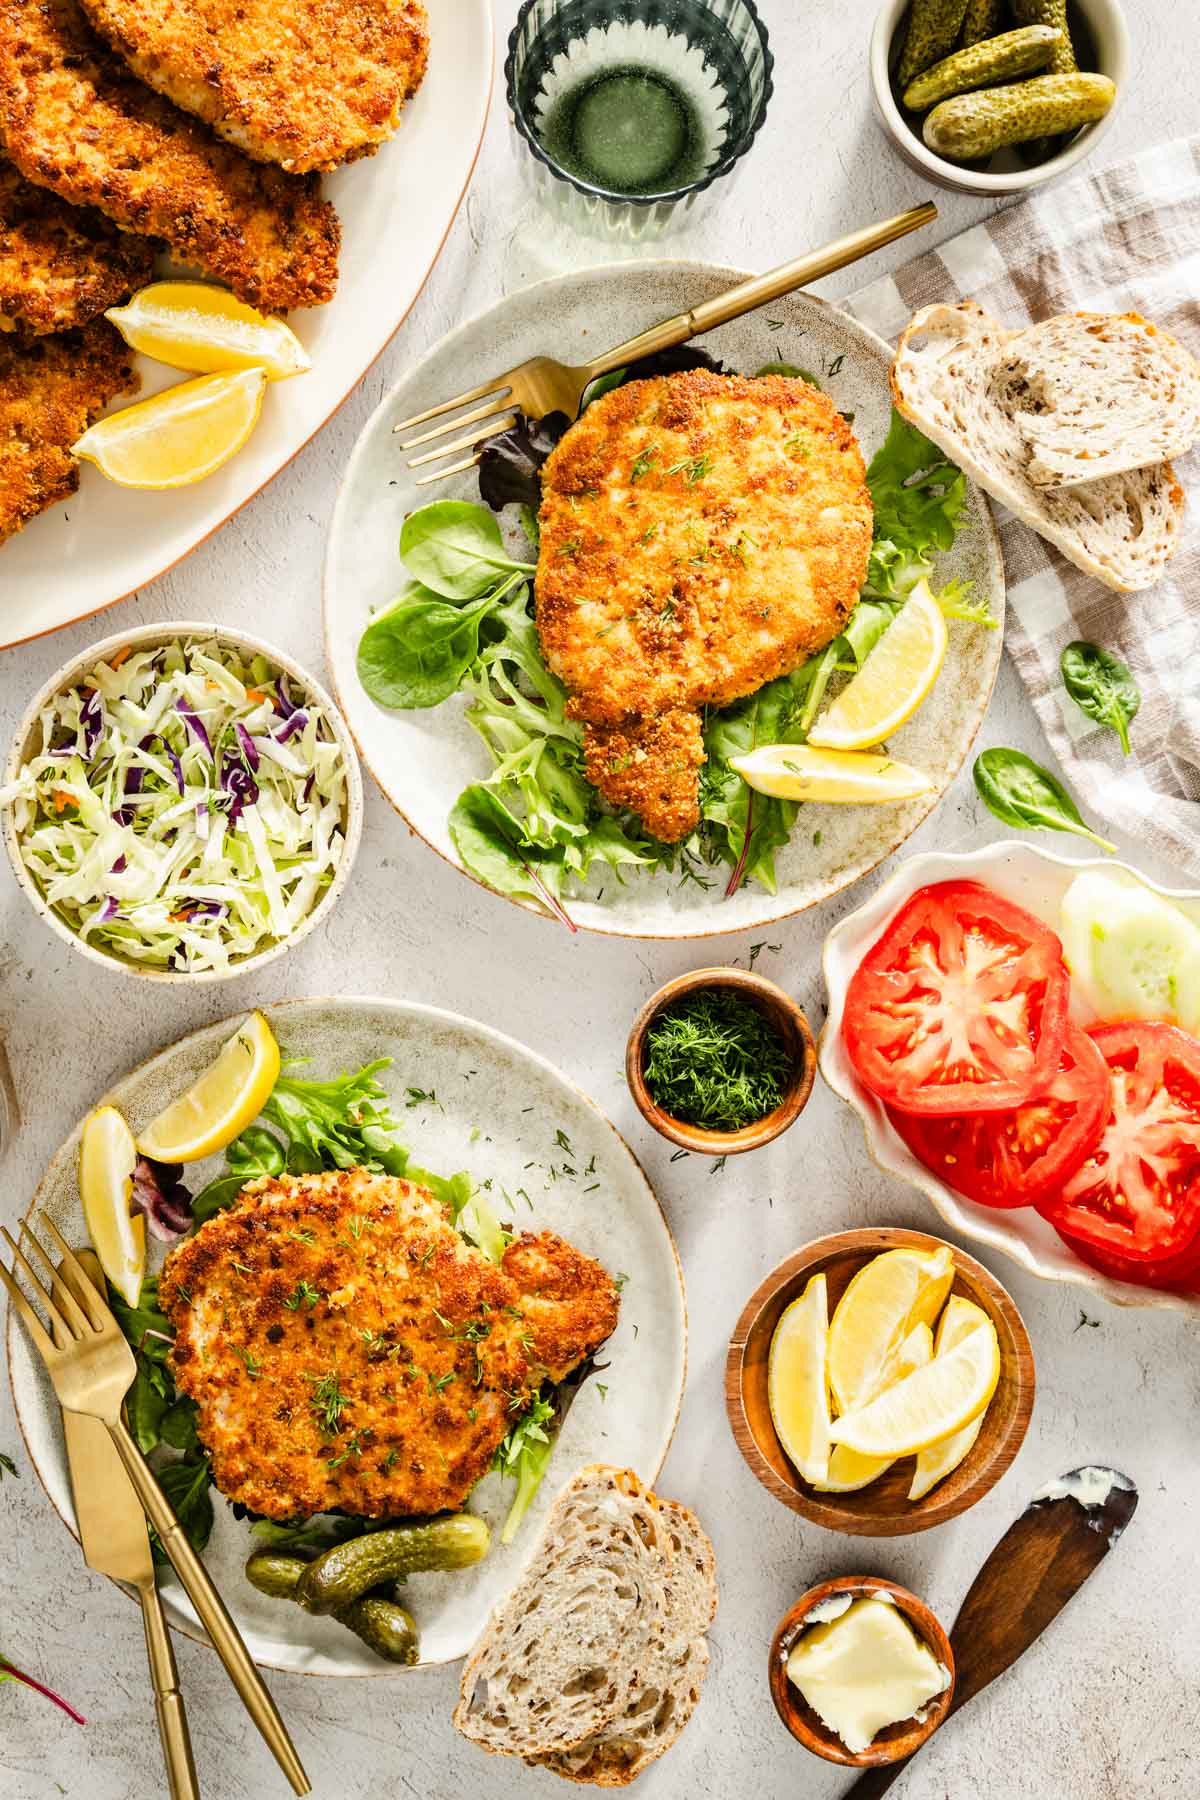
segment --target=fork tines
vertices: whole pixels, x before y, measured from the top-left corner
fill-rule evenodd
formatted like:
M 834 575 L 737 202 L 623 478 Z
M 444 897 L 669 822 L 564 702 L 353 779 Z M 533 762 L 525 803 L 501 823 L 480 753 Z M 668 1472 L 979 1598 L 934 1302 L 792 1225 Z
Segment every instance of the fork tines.
M 45 1269 L 51 1286 L 48 1291 L 34 1268 L 6 1227 L 0 1226 L 0 1236 L 12 1251 L 14 1269 L 19 1268 L 64 1342 L 74 1342 L 91 1333 L 102 1331 L 112 1315 L 66 1241 L 43 1210 L 40 1217 L 77 1284 L 75 1295 L 65 1286 L 41 1243 L 35 1237 L 26 1223 L 21 1226 L 27 1243 Z M 10 1270 L 0 1263 L 0 1281 L 8 1293 L 13 1305 L 46 1363 L 53 1363 L 61 1355 Z
M 515 424 L 517 415 L 512 406 L 510 383 L 498 382 L 478 387 L 393 425 L 393 434 L 405 432 L 434 418 L 442 418 L 442 422 L 432 428 L 401 440 L 400 449 L 411 450 L 440 439 L 467 426 L 474 427 L 467 434 L 407 459 L 410 469 L 431 463 L 460 450 L 473 450 L 477 444 Z M 480 452 L 423 477 L 414 484 L 421 486 L 470 469 L 480 461 Z M 459 410 L 481 400 L 485 403 L 466 412 Z

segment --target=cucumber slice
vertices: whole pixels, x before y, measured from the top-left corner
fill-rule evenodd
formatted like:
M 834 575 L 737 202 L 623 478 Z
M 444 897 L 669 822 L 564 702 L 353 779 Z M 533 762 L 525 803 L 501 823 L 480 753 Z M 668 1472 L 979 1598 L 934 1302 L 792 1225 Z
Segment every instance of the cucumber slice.
M 1062 901 L 1062 935 L 1067 963 L 1083 995 L 1102 1020 L 1133 1018 L 1164 1020 L 1195 1032 L 1200 1026 L 1200 929 L 1174 904 L 1132 879 L 1102 871 L 1085 871 L 1075 878 Z

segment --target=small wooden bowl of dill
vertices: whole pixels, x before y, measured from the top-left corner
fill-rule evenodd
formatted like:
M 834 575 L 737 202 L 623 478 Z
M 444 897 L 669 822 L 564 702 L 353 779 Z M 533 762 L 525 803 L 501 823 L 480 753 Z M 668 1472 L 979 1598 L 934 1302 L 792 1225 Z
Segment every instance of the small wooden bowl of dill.
M 668 982 L 652 996 L 636 1017 L 626 1047 L 626 1074 L 630 1091 L 644 1118 L 663 1136 L 687 1150 L 722 1156 L 759 1148 L 780 1135 L 798 1118 L 812 1091 L 816 1065 L 814 1041 L 803 1010 L 786 992 L 760 975 L 733 967 L 702 968 Z

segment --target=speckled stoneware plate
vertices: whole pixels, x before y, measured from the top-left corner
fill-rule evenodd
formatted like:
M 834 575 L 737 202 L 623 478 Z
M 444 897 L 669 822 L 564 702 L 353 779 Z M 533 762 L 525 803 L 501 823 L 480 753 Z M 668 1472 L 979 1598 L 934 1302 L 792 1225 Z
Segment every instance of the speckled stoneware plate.
M 391 598 L 403 583 L 396 543 L 405 514 L 434 497 L 479 498 L 473 474 L 417 490 L 392 433 L 394 423 L 542 352 L 574 364 L 658 321 L 730 288 L 745 272 L 701 263 L 645 262 L 592 269 L 527 287 L 448 336 L 391 391 L 369 421 L 351 458 L 333 518 L 325 572 L 325 630 L 334 688 L 364 760 L 392 804 L 430 847 L 461 869 L 448 829 L 448 815 L 462 788 L 488 774 L 490 763 L 456 696 L 431 712 L 387 713 L 369 700 L 356 675 L 356 648 L 372 609 Z M 897 807 L 805 807 L 788 846 L 777 856 L 778 893 L 750 882 L 728 901 L 722 898 L 727 869 L 707 889 L 673 875 L 627 872 L 623 885 L 601 875 L 568 905 L 572 920 L 588 929 L 629 937 L 690 938 L 771 924 L 844 890 L 898 847 L 925 817 L 956 773 L 984 717 L 999 663 L 1003 633 L 957 622 L 936 689 L 912 721 L 888 741 L 896 756 L 927 770 L 936 785 L 933 796 Z M 813 371 L 841 410 L 854 413 L 854 428 L 868 459 L 885 437 L 890 418 L 887 344 L 845 315 L 807 295 L 795 295 L 708 334 L 700 342 L 731 369 L 752 372 L 768 361 L 785 361 Z M 1002 620 L 1005 588 L 1000 550 L 986 499 L 971 489 L 964 526 L 952 552 L 939 560 L 937 580 L 966 577 Z M 529 549 L 514 523 L 510 541 L 523 557 Z
M 964 878 L 981 882 L 1036 914 L 1058 932 L 1062 897 L 1077 873 L 1086 867 L 1121 873 L 1168 897 L 1200 926 L 1200 890 L 1165 888 L 1131 867 L 1107 857 L 1070 859 L 1018 841 L 1003 841 L 969 853 L 928 853 L 907 858 L 862 906 L 835 925 L 826 938 L 822 955 L 829 1010 L 819 1049 L 819 1065 L 826 1082 L 860 1115 L 869 1153 L 878 1167 L 924 1192 L 945 1222 L 968 1239 L 1005 1253 L 1033 1274 L 1047 1280 L 1073 1283 L 1121 1306 L 1166 1308 L 1200 1317 L 1200 1295 L 1172 1294 L 1111 1279 L 1083 1263 L 1031 1206 L 1009 1210 L 983 1207 L 944 1184 L 912 1154 L 891 1125 L 881 1102 L 862 1085 L 848 1057 L 841 1029 L 847 987 L 862 958 L 882 934 L 889 920 L 919 887 L 941 881 Z M 1095 1018 L 1075 986 L 1071 1001 L 1071 1013 L 1085 1025 Z
M 251 440 L 222 469 L 196 485 L 165 493 L 115 487 L 93 467 L 84 466 L 78 493 L 41 515 L 3 547 L 2 648 L 80 620 L 148 585 L 202 543 L 290 462 L 353 390 L 396 331 L 428 278 L 469 182 L 482 138 L 493 80 L 493 21 L 490 0 L 456 0 L 430 8 L 430 55 L 426 78 L 402 116 L 399 131 L 372 157 L 360 159 L 324 178 L 322 191 L 335 204 L 342 230 L 338 291 L 330 305 L 294 312 L 289 321 L 313 360 L 310 372 L 269 387 Z M 140 355 L 141 398 L 188 377 Z
M 635 1157 L 599 1109 L 552 1066 L 510 1038 L 455 1014 L 400 1001 L 316 999 L 288 1002 L 264 1009 L 286 1053 L 311 1059 L 310 1074 L 334 1074 L 385 1055 L 395 1060 L 382 1076 L 419 1162 L 447 1173 L 463 1168 L 513 1195 L 524 1188 L 533 1206 L 513 1221 L 519 1228 L 553 1228 L 614 1273 L 625 1273 L 619 1325 L 599 1358 L 608 1365 L 600 1380 L 585 1381 L 568 1413 L 548 1475 L 512 1546 L 503 1548 L 498 1539 L 512 1485 L 490 1474 L 469 1501 L 493 1526 L 493 1547 L 485 1561 L 463 1572 L 414 1576 L 406 1600 L 420 1627 L 422 1663 L 441 1663 L 463 1656 L 537 1544 L 553 1496 L 576 1469 L 595 1460 L 631 1467 L 651 1483 L 664 1462 L 678 1414 L 686 1367 L 686 1314 L 682 1276 L 671 1232 Z M 243 1565 L 254 1544 L 248 1526 L 214 1493 L 216 1526 L 204 1560 L 259 1664 L 284 1671 L 335 1676 L 397 1674 L 342 1627 L 261 1595 L 244 1579 Z M 6 1338 L 14 1403 L 31 1461 L 63 1523 L 73 1530 L 74 1515 L 57 1405 L 40 1365 L 10 1308 Z M 122 1108 L 136 1132 L 207 1065 L 238 1022 L 235 1016 L 195 1031 L 119 1081 L 104 1099 Z M 70 1241 L 84 1240 L 75 1173 L 80 1128 L 78 1124 L 52 1160 L 32 1205 L 46 1209 Z M 169 1571 L 161 1587 L 171 1623 L 190 1637 L 207 1642 L 183 1591 Z M 405 1108 L 408 1087 L 436 1093 L 438 1104 Z M 196 1189 L 222 1165 L 215 1159 L 187 1171 Z M 573 1148 L 569 1157 L 555 1141 L 560 1130 Z

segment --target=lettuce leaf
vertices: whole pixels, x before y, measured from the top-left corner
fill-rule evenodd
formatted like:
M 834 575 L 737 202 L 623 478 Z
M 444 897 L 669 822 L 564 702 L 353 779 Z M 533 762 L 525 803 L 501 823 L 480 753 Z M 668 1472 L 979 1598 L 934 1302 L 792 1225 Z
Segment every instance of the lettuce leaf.
M 919 579 L 931 575 L 934 553 L 950 549 L 956 537 L 966 499 L 965 477 L 942 452 L 894 410 L 887 438 L 868 465 L 867 478 L 875 509 L 874 535 L 864 592 L 883 598 L 903 599 Z

